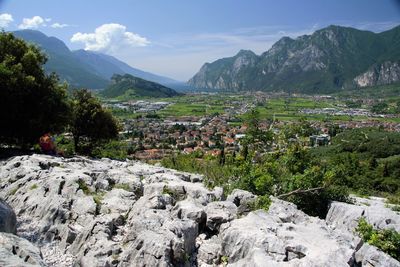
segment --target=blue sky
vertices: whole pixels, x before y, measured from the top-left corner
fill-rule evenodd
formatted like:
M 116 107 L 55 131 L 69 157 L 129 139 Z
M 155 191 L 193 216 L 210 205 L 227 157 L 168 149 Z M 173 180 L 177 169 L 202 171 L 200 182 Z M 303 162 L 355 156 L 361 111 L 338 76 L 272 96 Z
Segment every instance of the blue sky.
M 318 29 L 333 24 L 353 27 L 378 32 L 389 29 L 400 24 L 400 1 L 392 0 L 223 0 L 101 0 L 0 0 L 0 26 L 8 30 L 16 30 L 24 28 L 36 29 L 61 39 L 72 49 L 84 48 L 110 54 L 126 62 L 132 66 L 179 80 L 186 80 L 193 76 L 204 63 L 236 54 L 240 49 L 249 49 L 259 54 L 270 48 L 272 44 L 284 36 L 296 37 L 305 34 L 309 34 Z

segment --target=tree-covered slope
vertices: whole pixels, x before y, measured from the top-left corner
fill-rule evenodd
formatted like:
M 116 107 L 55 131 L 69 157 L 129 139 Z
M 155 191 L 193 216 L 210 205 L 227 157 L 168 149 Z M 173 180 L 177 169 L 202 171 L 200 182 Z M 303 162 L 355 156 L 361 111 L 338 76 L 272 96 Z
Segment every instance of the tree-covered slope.
M 329 92 L 358 87 L 363 87 L 365 83 L 369 86 L 377 84 L 388 84 L 400 79 L 400 70 L 397 66 L 400 59 L 400 27 L 379 34 L 347 27 L 331 26 L 315 32 L 311 35 L 306 35 L 293 39 L 285 37 L 274 44 L 269 50 L 258 56 L 250 51 L 241 51 L 234 57 L 221 59 L 211 63 L 206 63 L 200 70 L 188 83 L 198 88 L 238 90 L 262 90 L 266 91 L 279 90 L 310 93 L 319 92 Z M 371 69 L 380 69 L 371 74 Z
M 127 74 L 121 75 L 115 74 L 112 78 L 112 82 L 101 94 L 105 97 L 113 98 L 120 97 L 126 98 L 143 97 L 170 97 L 174 96 L 179 95 L 175 90 L 171 89 L 160 84 L 149 81 Z

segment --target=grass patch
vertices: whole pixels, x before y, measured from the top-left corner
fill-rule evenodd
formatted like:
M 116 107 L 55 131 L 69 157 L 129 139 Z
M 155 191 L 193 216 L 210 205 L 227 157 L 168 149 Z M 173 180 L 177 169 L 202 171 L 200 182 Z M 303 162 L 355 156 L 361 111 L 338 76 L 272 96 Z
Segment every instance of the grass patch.
M 82 190 L 85 195 L 90 195 L 91 193 L 90 189 L 87 185 L 83 179 L 79 179 L 75 182 L 77 183 L 80 190 Z
M 129 184 L 123 183 L 119 184 L 115 184 L 113 187 L 113 188 L 118 189 L 122 189 L 126 191 L 131 191 Z
M 15 195 L 18 190 L 19 190 L 19 186 L 18 186 L 14 188 L 10 191 L 10 195 Z
M 38 185 L 36 184 L 34 184 L 28 189 L 33 190 L 34 190 L 38 188 Z
M 96 205 L 96 215 L 99 215 L 100 213 L 101 208 L 102 204 L 102 203 L 104 196 L 105 193 L 98 193 L 93 195 L 93 199 Z

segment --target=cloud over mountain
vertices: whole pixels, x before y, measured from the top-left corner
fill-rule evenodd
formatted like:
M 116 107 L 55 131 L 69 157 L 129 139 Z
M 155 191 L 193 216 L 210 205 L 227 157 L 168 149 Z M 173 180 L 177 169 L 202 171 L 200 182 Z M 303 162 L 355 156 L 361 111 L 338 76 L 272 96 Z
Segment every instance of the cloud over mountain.
M 50 19 L 45 19 L 40 16 L 35 16 L 31 18 L 23 18 L 23 19 L 22 23 L 17 27 L 20 29 L 36 29 L 40 27 L 41 26 L 46 26 L 46 22 L 48 22 L 52 20 Z
M 50 27 L 55 28 L 63 28 L 71 26 L 72 25 L 60 23 L 56 22 L 57 23 L 52 23 L 54 24 L 50 25 Z
M 95 29 L 95 33 L 83 33 L 79 32 L 74 34 L 71 39 L 71 42 L 80 42 L 85 44 L 85 50 L 100 51 L 108 53 L 114 53 L 121 49 L 129 47 L 141 47 L 146 46 L 150 43 L 146 38 L 134 33 L 127 31 L 125 26 L 120 24 L 112 23 L 110 24 L 104 24 Z
M 0 28 L 4 28 L 8 27 L 11 22 L 13 22 L 13 18 L 11 14 L 5 13 L 1 14 L 0 15 Z

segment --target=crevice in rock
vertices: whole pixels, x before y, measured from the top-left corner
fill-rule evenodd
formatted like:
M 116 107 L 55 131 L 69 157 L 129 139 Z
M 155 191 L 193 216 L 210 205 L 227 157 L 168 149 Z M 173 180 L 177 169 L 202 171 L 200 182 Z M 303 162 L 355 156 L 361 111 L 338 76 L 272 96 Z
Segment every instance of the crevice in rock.
M 12 248 L 12 253 L 15 255 L 17 255 L 17 251 L 19 250 L 19 247 L 13 245 Z
M 29 262 L 27 261 L 31 258 L 29 257 L 31 256 L 27 255 L 24 260 L 24 262 Z
M 74 201 L 72 198 L 69 202 L 68 207 L 69 210 L 71 210 L 72 206 L 74 202 Z
M 47 187 L 43 190 L 46 191 L 44 193 L 44 197 L 46 197 L 48 192 L 49 192 L 50 189 Z
M 65 180 L 62 180 L 59 185 L 58 192 L 59 195 L 63 194 L 62 193 L 63 188 L 66 182 Z

